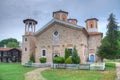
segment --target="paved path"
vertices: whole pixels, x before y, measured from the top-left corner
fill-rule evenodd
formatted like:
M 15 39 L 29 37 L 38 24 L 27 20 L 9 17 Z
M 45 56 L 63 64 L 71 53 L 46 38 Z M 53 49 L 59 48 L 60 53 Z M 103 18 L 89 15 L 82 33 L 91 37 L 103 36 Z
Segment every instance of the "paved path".
M 25 80 L 46 80 L 46 79 L 42 77 L 41 72 L 42 71 L 46 69 L 49 69 L 47 68 L 39 68 L 30 72 L 27 72 L 25 75 Z
M 116 69 L 117 75 L 117 79 L 115 80 L 120 80 L 120 63 L 116 63 L 116 65 L 117 71 Z

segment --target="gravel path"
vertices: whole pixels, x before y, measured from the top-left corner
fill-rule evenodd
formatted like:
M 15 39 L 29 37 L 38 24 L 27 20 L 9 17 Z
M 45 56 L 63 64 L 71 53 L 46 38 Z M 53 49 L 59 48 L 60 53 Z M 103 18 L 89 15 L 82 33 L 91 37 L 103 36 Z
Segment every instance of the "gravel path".
M 47 69 L 49 68 L 39 68 L 30 72 L 27 72 L 25 75 L 25 80 L 46 80 L 46 79 L 42 77 L 41 72 L 42 71 Z
M 115 80 L 120 80 L 120 63 L 116 63 L 116 65 L 117 71 L 116 69 L 117 75 L 117 79 Z

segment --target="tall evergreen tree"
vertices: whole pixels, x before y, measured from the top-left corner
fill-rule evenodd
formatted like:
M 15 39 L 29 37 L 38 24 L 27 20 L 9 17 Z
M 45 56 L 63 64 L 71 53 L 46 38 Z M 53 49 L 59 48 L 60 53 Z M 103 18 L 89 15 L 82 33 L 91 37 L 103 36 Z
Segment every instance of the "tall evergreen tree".
M 111 13 L 108 19 L 109 23 L 108 22 L 107 29 L 108 29 L 107 32 L 106 36 L 102 41 L 102 45 L 99 47 L 98 52 L 98 56 L 102 58 L 101 59 L 105 58 L 108 59 L 114 59 L 118 56 L 119 52 L 118 54 L 119 48 L 118 42 L 119 36 L 118 32 L 119 26 L 117 24 L 115 17 L 116 16 L 112 14 L 114 13 Z
M 70 56 L 70 52 L 66 47 L 65 50 L 65 60 Z
M 74 47 L 72 55 L 72 62 L 75 64 L 79 64 L 80 62 L 80 56 L 79 58 L 78 53 L 76 47 Z

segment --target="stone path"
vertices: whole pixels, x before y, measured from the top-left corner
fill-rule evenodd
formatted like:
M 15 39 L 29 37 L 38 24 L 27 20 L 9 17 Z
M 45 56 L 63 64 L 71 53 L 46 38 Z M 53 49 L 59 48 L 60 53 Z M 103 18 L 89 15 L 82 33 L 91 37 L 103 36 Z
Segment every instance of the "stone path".
M 116 69 L 117 75 L 117 79 L 115 80 L 120 80 L 120 63 L 116 63 L 116 65 L 117 71 Z
M 32 71 L 25 74 L 25 80 L 46 80 L 46 79 L 42 77 L 41 72 L 42 71 L 46 69 L 49 69 L 47 68 L 39 68 L 37 69 Z

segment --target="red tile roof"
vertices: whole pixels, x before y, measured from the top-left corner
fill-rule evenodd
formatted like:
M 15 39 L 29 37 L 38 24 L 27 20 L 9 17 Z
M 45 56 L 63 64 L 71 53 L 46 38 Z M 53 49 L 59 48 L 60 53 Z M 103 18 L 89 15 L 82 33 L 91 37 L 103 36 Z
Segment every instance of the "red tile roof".
M 4 48 L 0 47 L 0 51 L 8 51 L 12 49 L 17 49 L 21 51 L 21 49 L 19 48 Z
M 102 35 L 104 33 L 98 32 L 88 32 L 89 35 L 100 35 L 101 34 Z

